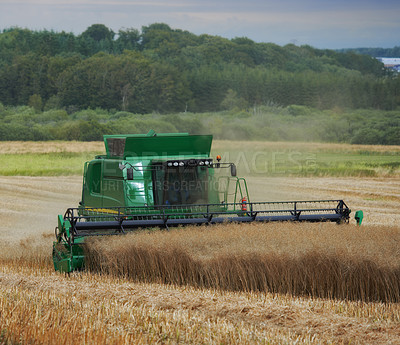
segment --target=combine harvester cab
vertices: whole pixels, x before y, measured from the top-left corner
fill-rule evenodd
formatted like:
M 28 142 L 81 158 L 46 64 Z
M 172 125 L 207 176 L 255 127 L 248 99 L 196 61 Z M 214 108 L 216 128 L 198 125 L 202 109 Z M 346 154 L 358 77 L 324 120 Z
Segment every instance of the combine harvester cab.
M 214 161 L 210 155 L 212 135 L 190 135 L 186 133 L 176 133 L 158 134 L 151 130 L 147 135 L 104 135 L 106 155 L 96 156 L 94 160 L 85 163 L 83 180 L 82 197 L 79 207 L 68 209 L 64 216 L 59 215 L 56 230 L 56 240 L 53 245 L 53 260 L 55 269 L 62 272 L 70 272 L 84 267 L 85 258 L 84 248 L 86 236 L 116 235 L 144 228 L 166 228 L 194 224 L 216 224 L 225 222 L 316 221 L 348 222 L 351 211 L 342 200 L 289 201 L 279 202 L 251 202 L 245 178 L 236 177 L 236 166 L 232 163 L 223 163 L 218 155 Z M 361 224 L 362 215 L 358 213 L 358 223 Z

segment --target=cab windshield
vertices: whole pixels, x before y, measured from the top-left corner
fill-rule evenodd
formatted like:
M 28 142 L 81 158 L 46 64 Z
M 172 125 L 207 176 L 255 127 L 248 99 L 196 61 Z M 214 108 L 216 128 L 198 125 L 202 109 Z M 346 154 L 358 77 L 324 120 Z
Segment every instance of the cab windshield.
M 208 203 L 208 168 L 203 166 L 189 167 L 168 167 L 161 165 L 154 165 L 153 176 L 154 205 L 176 205 L 199 204 L 204 204 Z

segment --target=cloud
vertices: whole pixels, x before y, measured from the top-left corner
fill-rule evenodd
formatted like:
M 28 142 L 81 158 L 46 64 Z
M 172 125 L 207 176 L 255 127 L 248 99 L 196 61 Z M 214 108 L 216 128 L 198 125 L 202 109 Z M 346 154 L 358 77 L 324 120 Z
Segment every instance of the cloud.
M 270 41 L 280 44 L 285 44 L 295 40 L 301 44 L 309 44 L 319 47 L 334 47 L 334 48 L 363 46 L 393 46 L 399 43 L 396 33 L 400 31 L 400 2 L 392 0 L 382 0 L 378 2 L 374 0 L 283 0 L 279 1 L 263 0 L 218 0 L 177 0 L 166 1 L 158 0 L 0 0 L 0 29 L 13 26 L 27 27 L 33 29 L 47 29 L 71 31 L 80 33 L 93 23 L 102 23 L 117 31 L 121 28 L 137 28 L 157 22 L 165 22 L 172 27 L 191 31 L 197 34 L 205 33 L 227 37 L 246 36 L 257 41 Z

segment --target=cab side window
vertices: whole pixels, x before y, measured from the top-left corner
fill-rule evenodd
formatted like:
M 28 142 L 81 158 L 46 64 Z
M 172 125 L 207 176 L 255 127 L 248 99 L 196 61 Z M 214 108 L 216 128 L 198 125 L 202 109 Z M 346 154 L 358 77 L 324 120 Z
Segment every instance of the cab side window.
M 91 167 L 91 178 L 90 185 L 91 193 L 98 193 L 98 195 L 101 191 L 101 162 L 95 162 Z

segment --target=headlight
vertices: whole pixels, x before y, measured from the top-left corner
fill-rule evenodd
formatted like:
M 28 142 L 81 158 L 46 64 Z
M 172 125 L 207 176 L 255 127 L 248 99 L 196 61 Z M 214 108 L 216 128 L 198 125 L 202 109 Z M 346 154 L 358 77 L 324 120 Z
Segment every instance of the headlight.
M 209 160 L 205 161 L 205 165 L 209 165 L 211 163 L 208 161 Z
M 179 166 L 184 166 L 184 162 L 180 161 L 182 162 L 179 162 Z
M 204 165 L 204 161 L 200 161 L 199 164 L 200 166 Z
M 174 162 L 173 164 L 176 168 L 179 164 L 178 162 Z

